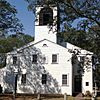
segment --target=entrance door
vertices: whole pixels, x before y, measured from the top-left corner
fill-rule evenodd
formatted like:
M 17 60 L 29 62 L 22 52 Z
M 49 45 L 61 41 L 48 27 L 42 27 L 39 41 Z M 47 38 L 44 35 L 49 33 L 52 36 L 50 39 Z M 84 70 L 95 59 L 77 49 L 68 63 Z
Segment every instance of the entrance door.
M 77 92 L 82 92 L 82 78 L 78 77 L 75 77 L 74 82 L 74 91 Z

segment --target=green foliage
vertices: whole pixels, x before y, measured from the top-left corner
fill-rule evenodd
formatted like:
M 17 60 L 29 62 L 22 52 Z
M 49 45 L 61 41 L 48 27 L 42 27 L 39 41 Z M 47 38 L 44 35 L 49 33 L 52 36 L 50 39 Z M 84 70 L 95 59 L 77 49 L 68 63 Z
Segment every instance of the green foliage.
M 9 3 L 5 0 L 0 0 L 0 37 L 3 36 L 5 36 L 6 33 L 10 31 L 12 32 L 12 31 L 16 32 L 17 31 L 22 31 L 23 27 L 23 26 L 20 22 L 18 18 L 16 18 L 17 11 L 14 6 L 10 5 L 10 3 Z
M 12 51 L 14 47 L 18 48 L 32 41 L 33 41 L 33 37 L 32 37 L 28 35 L 24 35 L 23 33 L 19 34 L 21 33 L 16 33 L 18 34 L 8 36 L 7 38 L 0 39 L 0 53 L 6 53 Z
M 24 44 L 20 42 L 22 41 L 17 38 L 8 38 L 6 39 L 0 39 L 0 44 L 1 48 L 0 51 L 1 53 L 5 53 L 10 51 L 13 50 L 13 47 L 21 47 L 19 46 Z

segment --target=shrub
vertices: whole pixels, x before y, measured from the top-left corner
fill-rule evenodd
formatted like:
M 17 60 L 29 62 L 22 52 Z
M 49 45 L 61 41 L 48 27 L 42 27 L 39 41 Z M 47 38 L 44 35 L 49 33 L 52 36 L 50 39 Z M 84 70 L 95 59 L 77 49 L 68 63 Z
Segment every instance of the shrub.
M 90 92 L 91 91 L 86 91 L 85 96 L 87 97 L 91 97 L 92 96 Z

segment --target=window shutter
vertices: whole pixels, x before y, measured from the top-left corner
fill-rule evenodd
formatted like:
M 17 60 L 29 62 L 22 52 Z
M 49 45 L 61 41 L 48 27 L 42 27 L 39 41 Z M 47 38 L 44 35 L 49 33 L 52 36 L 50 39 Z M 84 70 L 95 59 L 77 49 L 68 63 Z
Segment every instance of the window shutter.
M 13 56 L 13 64 L 17 64 L 17 56 Z
M 47 82 L 47 74 L 42 74 L 42 84 L 46 84 Z
M 47 64 L 48 62 L 48 57 L 44 55 L 43 54 L 42 62 L 43 64 Z
M 32 57 L 32 61 L 33 63 L 37 63 L 37 54 L 34 54 Z
M 26 84 L 26 74 L 22 74 L 21 82 L 22 84 Z

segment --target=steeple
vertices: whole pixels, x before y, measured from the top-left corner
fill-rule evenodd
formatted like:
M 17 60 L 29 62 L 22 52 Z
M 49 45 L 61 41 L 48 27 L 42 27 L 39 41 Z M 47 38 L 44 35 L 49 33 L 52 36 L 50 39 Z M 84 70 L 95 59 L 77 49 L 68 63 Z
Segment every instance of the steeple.
M 57 35 L 56 37 L 57 31 L 57 25 L 55 25 L 55 24 L 57 20 L 57 6 L 45 4 L 46 5 L 40 5 L 36 7 L 36 14 L 35 29 L 35 42 L 37 42 L 44 39 L 47 39 L 51 41 L 56 43 L 57 41 Z

